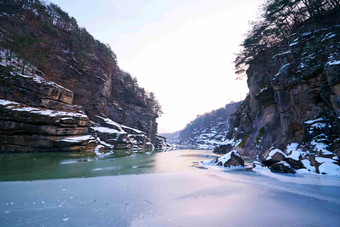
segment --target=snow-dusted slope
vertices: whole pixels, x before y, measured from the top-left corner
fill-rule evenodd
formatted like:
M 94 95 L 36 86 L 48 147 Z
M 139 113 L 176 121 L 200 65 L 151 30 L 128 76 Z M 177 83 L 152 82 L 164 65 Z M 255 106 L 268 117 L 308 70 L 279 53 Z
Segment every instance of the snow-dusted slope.
M 236 109 L 240 104 L 240 102 L 235 103 L 231 103 L 226 105 L 225 107 L 200 116 L 188 124 L 183 130 L 179 132 L 179 136 L 177 140 L 177 143 L 200 149 L 213 149 L 217 145 L 225 141 L 226 134 L 229 130 L 229 124 L 230 116 L 234 113 Z

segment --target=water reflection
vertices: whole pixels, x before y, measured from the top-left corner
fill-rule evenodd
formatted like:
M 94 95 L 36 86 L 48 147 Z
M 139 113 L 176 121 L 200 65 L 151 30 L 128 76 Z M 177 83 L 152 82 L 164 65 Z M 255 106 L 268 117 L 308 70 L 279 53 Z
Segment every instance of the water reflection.
M 160 172 L 169 172 L 186 170 L 194 167 L 203 168 L 198 162 L 202 160 L 210 159 L 216 156 L 209 151 L 193 150 L 171 150 L 166 150 L 145 151 L 139 150 L 116 150 L 112 153 L 107 153 L 97 156 L 92 153 L 46 153 L 0 154 L 0 181 L 25 181 L 51 179 L 72 178 L 91 177 L 115 175 L 130 174 L 140 174 Z

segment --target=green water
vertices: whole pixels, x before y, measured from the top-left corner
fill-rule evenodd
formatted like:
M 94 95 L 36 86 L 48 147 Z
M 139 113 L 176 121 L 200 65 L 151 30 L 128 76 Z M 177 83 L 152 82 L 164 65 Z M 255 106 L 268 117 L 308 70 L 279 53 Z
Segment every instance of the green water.
M 170 151 L 166 152 L 159 150 L 152 152 L 140 152 L 136 153 L 131 151 L 123 150 L 116 150 L 113 154 L 109 154 L 98 157 L 92 154 L 76 153 L 50 153 L 0 154 L 0 181 L 26 181 L 48 179 L 54 179 L 77 178 L 103 176 L 111 176 L 127 174 L 137 174 L 166 172 L 179 171 L 190 168 L 199 160 L 206 160 L 215 156 L 210 151 Z

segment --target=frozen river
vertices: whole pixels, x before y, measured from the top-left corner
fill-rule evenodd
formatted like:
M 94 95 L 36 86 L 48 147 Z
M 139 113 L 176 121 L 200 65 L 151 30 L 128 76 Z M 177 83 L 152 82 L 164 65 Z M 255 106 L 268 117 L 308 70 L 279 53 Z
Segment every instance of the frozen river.
M 169 226 L 338 226 L 340 222 L 340 178 L 308 174 L 285 175 L 271 173 L 267 170 L 229 169 L 202 166 L 199 161 L 210 159 L 215 155 L 208 151 L 182 150 L 178 151 L 131 154 L 120 152 L 99 158 L 93 157 L 83 157 L 73 154 L 17 154 L 0 156 L 0 226 Z

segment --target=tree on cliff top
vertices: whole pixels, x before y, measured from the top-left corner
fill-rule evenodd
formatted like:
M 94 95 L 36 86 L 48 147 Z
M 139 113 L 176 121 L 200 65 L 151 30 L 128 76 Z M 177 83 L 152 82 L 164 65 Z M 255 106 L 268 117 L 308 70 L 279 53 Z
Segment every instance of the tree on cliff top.
M 253 24 L 253 28 L 249 31 L 241 45 L 242 49 L 234 61 L 236 72 L 239 75 L 237 79 L 241 79 L 245 74 L 245 70 L 247 69 L 247 65 L 251 62 L 256 55 L 265 50 L 287 40 L 293 29 L 310 18 L 316 18 L 324 15 L 331 11 L 339 11 L 340 0 L 267 0 L 260 10 L 261 10 L 261 19 Z

